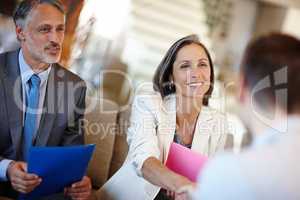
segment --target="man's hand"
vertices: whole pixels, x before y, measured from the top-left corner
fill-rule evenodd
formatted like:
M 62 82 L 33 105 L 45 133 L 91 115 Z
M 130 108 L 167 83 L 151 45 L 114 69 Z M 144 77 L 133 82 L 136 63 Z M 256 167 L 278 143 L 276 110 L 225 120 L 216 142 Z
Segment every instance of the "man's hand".
M 166 190 L 166 195 L 169 199 L 174 200 L 175 198 L 176 193 L 172 191 L 168 190 Z
M 192 198 L 192 194 L 194 191 L 196 187 L 196 184 L 195 183 L 191 183 L 193 184 L 183 186 L 177 191 L 176 192 L 175 200 L 191 200 Z
M 191 200 L 191 197 L 186 193 L 182 193 L 180 194 L 176 194 L 175 196 L 175 200 Z
M 34 190 L 42 181 L 43 180 L 36 175 L 34 174 L 28 174 L 27 171 L 27 164 L 23 162 L 15 162 L 13 161 L 9 166 L 7 172 L 8 177 L 14 190 L 15 190 L 21 193 L 28 193 Z
M 66 188 L 65 189 L 65 195 L 69 196 L 74 200 L 85 200 L 89 198 L 91 193 L 92 186 L 91 185 L 91 181 L 89 177 L 85 176 L 84 176 L 81 181 L 78 182 L 71 185 L 73 186 Z

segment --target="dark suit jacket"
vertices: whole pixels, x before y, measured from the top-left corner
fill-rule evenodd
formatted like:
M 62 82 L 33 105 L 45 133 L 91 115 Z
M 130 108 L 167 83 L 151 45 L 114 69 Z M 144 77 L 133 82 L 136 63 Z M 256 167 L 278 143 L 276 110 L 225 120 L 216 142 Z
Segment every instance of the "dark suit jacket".
M 57 64 L 54 64 L 49 74 L 46 91 L 43 110 L 40 123 L 34 142 L 34 146 L 63 146 L 84 144 L 84 139 L 82 122 L 85 106 L 85 101 L 86 87 L 84 82 L 76 75 L 65 69 Z M 0 54 L 0 160 L 4 159 L 23 160 L 22 151 L 23 117 L 22 100 L 22 87 L 18 59 L 18 54 L 19 50 L 16 51 Z

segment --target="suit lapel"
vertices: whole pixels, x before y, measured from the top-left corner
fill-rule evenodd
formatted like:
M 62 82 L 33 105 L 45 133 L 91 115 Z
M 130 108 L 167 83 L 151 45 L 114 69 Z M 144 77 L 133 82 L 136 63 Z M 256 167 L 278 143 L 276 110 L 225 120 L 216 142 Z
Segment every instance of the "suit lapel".
M 48 78 L 47 85 L 44 102 L 43 111 L 39 127 L 36 138 L 35 143 L 36 146 L 46 146 L 52 130 L 53 126 L 58 110 L 59 106 L 61 103 L 61 98 L 63 94 L 63 88 L 59 89 L 58 87 L 58 83 L 61 83 L 61 79 L 57 74 L 57 69 L 55 63 L 52 67 Z
M 18 156 L 21 143 L 23 124 L 23 111 L 22 88 L 21 79 L 18 60 L 18 56 L 19 50 L 12 52 L 8 53 L 6 57 L 6 61 L 4 65 L 4 86 L 6 102 L 6 106 L 8 111 L 8 121 L 10 129 L 10 133 L 13 145 L 16 150 L 16 156 Z

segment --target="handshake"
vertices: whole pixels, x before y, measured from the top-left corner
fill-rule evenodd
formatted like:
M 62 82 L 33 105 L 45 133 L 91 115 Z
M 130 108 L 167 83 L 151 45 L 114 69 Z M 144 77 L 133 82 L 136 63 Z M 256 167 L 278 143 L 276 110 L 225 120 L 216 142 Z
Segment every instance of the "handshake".
M 192 184 L 185 185 L 181 187 L 176 191 L 175 195 L 171 196 L 171 199 L 180 200 L 192 200 L 192 195 L 194 191 L 196 188 L 196 184 L 194 183 Z M 169 196 L 168 193 L 167 195 Z

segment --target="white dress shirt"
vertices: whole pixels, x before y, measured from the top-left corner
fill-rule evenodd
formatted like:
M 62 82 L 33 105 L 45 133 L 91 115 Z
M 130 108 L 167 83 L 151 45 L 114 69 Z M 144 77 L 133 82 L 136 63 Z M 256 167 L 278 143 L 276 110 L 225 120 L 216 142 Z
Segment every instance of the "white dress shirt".
M 300 151 L 300 117 L 292 117 L 288 119 L 288 133 L 278 133 L 271 129 L 264 134 L 256 138 L 252 146 L 247 150 L 238 155 L 234 155 L 227 153 L 216 157 L 211 161 L 207 165 L 198 181 L 198 186 L 193 195 L 193 199 L 210 200 L 260 200 L 272 199 L 273 200 L 293 200 L 300 199 L 300 157 L 298 154 Z

